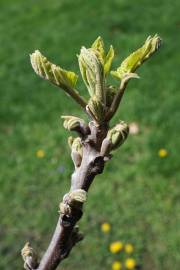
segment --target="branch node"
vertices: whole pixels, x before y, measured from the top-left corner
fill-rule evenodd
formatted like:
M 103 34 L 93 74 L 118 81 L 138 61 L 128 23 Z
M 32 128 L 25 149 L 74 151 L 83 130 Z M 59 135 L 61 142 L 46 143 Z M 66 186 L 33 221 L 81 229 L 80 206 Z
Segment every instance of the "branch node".
M 79 232 L 79 226 L 77 225 L 73 228 L 72 235 L 72 240 L 74 243 L 75 244 L 78 242 L 82 241 L 84 238 L 84 237 L 83 233 Z
M 72 206 L 77 203 L 84 203 L 87 199 L 87 192 L 85 190 L 81 189 L 76 189 L 76 190 L 69 192 L 68 195 L 69 202 L 71 205 Z
M 88 126 L 83 119 L 79 118 L 80 117 L 70 116 L 61 116 L 62 119 L 64 119 L 64 128 L 68 129 L 70 131 L 75 131 L 82 137 L 83 137 L 87 136 L 90 132 L 90 130 Z
M 87 192 L 81 189 L 76 189 L 78 190 L 71 191 L 64 196 L 63 198 L 63 202 L 60 203 L 59 207 L 59 211 L 61 215 L 61 224 L 65 227 L 69 227 L 80 219 L 82 215 L 82 206 L 84 202 L 85 202 L 87 198 Z

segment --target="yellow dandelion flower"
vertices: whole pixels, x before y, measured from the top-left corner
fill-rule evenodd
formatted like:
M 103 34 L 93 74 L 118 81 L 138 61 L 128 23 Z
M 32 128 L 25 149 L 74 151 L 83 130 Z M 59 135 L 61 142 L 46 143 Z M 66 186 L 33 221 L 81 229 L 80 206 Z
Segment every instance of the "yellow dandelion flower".
M 108 233 L 110 230 L 111 229 L 111 225 L 110 224 L 106 222 L 107 223 L 102 223 L 101 226 L 101 231 L 104 233 Z
M 114 254 L 115 253 L 116 253 L 120 252 L 123 248 L 123 243 L 119 241 L 117 241 L 110 244 L 110 252 Z
M 158 154 L 160 158 L 163 158 L 167 156 L 168 155 L 168 151 L 167 150 L 162 148 L 162 149 L 159 150 Z
M 121 270 L 122 269 L 122 265 L 120 261 L 114 261 L 112 265 L 112 270 Z
M 38 158 L 42 158 L 46 155 L 45 154 L 44 150 L 40 149 L 36 151 L 36 157 Z
M 126 259 L 125 263 L 125 267 L 130 270 L 135 268 L 136 264 L 136 263 L 135 259 L 131 258 L 127 258 L 129 259 Z
M 126 253 L 131 254 L 134 250 L 134 248 L 132 244 L 129 243 L 125 245 L 125 251 Z

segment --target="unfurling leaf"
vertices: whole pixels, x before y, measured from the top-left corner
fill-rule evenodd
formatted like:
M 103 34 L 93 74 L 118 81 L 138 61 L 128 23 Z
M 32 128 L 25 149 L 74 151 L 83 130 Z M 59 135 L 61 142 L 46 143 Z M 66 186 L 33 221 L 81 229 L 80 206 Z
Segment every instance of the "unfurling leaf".
M 105 75 L 108 73 L 109 73 L 112 63 L 114 56 L 114 50 L 112 46 L 111 45 L 108 53 L 105 59 L 104 67 L 104 71 Z
M 114 150 L 120 146 L 122 144 L 123 144 L 127 137 L 129 132 L 129 128 L 127 124 L 123 121 L 122 121 L 110 130 L 109 131 L 107 135 L 107 140 L 108 138 L 111 142 L 111 146 L 112 145 L 111 149 Z
M 90 96 L 96 95 L 102 102 L 105 101 L 105 94 L 103 90 L 104 84 L 104 77 L 102 64 L 99 60 L 95 52 L 91 49 L 87 49 L 83 47 L 82 46 L 80 54 L 78 57 L 80 69 L 82 76 L 83 79 L 88 89 Z
M 100 37 L 98 37 L 92 45 L 91 48 L 95 51 L 100 62 L 102 63 L 104 71 L 104 73 L 105 77 L 110 70 L 111 66 L 114 56 L 114 50 L 112 45 L 111 45 L 109 50 L 107 54 L 107 56 L 105 51 L 103 39 Z
M 156 35 L 153 37 L 149 36 L 145 42 L 145 44 L 140 48 L 131 54 L 122 62 L 120 67 L 115 71 L 111 71 L 112 76 L 113 76 L 118 79 L 122 79 L 123 78 L 125 74 L 132 73 L 141 65 L 143 64 L 143 62 L 150 58 L 150 56 L 156 52 L 159 48 L 161 44 L 161 40 L 159 36 L 157 35 Z
M 32 66 L 35 72 L 40 76 L 45 79 L 50 81 L 55 84 L 63 88 L 63 89 L 72 88 L 76 85 L 77 79 L 78 77 L 74 72 L 63 69 L 48 61 L 46 57 L 42 55 L 40 51 L 36 50 L 35 52 L 30 55 L 30 58 Z
M 91 47 L 93 49 L 98 53 L 98 57 L 102 64 L 104 64 L 105 54 L 104 43 L 103 39 L 99 36 L 94 42 Z
M 68 131 L 72 131 L 78 129 L 81 125 L 85 125 L 85 121 L 83 119 L 73 116 L 61 116 L 62 119 L 64 119 L 64 128 L 70 130 Z

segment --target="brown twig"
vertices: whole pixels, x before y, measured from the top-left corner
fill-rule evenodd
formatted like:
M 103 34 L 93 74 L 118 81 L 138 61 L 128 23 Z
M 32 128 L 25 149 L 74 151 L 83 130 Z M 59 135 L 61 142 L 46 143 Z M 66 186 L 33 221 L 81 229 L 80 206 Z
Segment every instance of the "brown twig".
M 41 260 L 39 264 L 35 269 L 40 270 L 55 270 L 61 261 L 66 258 L 69 254 L 74 245 L 78 242 L 83 238 L 75 225 L 79 220 L 82 216 L 83 212 L 83 203 L 85 199 L 82 198 L 83 192 L 86 194 L 95 176 L 103 171 L 106 158 L 101 153 L 101 146 L 107 134 L 108 129 L 107 126 L 96 126 L 93 121 L 89 126 L 90 126 L 91 133 L 85 137 L 87 138 L 82 139 L 83 149 L 83 155 L 81 164 L 79 167 L 75 167 L 75 171 L 72 175 L 70 192 L 64 196 L 63 201 L 60 205 L 60 215 L 58 220 L 57 225 L 50 243 L 48 248 Z M 34 268 L 29 268 L 30 270 L 34 270 Z

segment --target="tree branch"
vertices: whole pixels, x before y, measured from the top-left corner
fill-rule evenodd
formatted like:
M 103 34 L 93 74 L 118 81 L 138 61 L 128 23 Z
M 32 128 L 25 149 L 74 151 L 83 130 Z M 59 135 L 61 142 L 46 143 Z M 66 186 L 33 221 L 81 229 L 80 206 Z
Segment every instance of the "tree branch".
M 64 116 L 64 127 L 70 131 L 74 131 L 78 133 L 79 137 L 69 137 L 68 142 L 71 148 L 71 157 L 74 163 L 75 168 L 71 178 L 71 185 L 69 193 L 65 194 L 63 200 L 60 204 L 59 217 L 57 225 L 48 248 L 40 262 L 38 264 L 37 256 L 29 244 L 26 244 L 22 251 L 22 255 L 24 262 L 24 268 L 27 270 L 55 270 L 61 261 L 68 256 L 73 246 L 83 238 L 82 234 L 80 233 L 76 224 L 83 215 L 83 205 L 86 200 L 88 190 L 92 182 L 96 175 L 102 173 L 106 162 L 112 157 L 111 152 L 119 147 L 126 140 L 129 130 L 128 125 L 122 121 L 109 130 L 108 123 L 116 112 L 119 106 L 128 82 L 132 78 L 139 78 L 137 74 L 131 73 L 158 49 L 161 41 L 156 34 L 153 38 L 149 37 L 146 41 L 144 46 L 124 60 L 120 67 L 116 70 L 110 73 L 122 82 L 117 93 L 111 93 L 112 87 L 107 88 L 105 84 L 105 74 L 109 71 L 114 54 L 112 47 L 108 54 L 105 56 L 104 43 L 100 37 L 94 42 L 91 48 L 87 49 L 83 47 L 78 57 L 79 61 L 81 74 L 90 94 L 90 98 L 88 102 L 74 89 L 77 81 L 77 76 L 74 72 L 63 69 L 50 62 L 37 50 L 30 56 L 33 69 L 39 76 L 49 81 L 62 89 L 78 103 L 92 119 L 88 126 L 82 119 L 72 116 Z
M 83 212 L 83 204 L 86 198 L 86 194 L 95 176 L 103 171 L 106 158 L 101 153 L 101 146 L 107 134 L 108 128 L 107 126 L 96 126 L 95 122 L 90 122 L 89 129 L 90 127 L 90 134 L 85 137 L 82 141 L 83 149 L 82 161 L 79 167 L 76 167 L 71 179 L 71 187 L 69 193 L 65 194 L 62 203 L 60 203 L 60 215 L 58 220 L 57 225 L 50 243 L 48 248 L 41 260 L 37 268 L 30 268 L 27 270 L 55 270 L 61 261 L 66 258 L 69 254 L 74 245 L 82 239 L 82 234 L 80 234 L 77 227 L 75 226 L 76 224 L 82 216 Z

